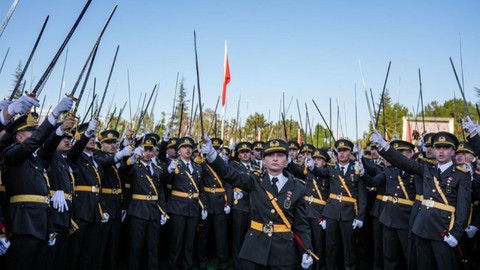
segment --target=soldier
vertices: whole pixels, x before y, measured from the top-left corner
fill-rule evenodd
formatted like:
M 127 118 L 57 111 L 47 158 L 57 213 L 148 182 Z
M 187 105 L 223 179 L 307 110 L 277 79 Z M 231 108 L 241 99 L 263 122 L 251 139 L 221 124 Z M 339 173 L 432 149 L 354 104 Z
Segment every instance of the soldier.
M 176 160 L 171 160 L 167 171 L 171 174 L 172 192 L 167 204 L 167 212 L 170 216 L 170 222 L 171 234 L 168 262 L 169 269 L 179 269 L 177 268 L 190 269 L 193 265 L 193 252 L 195 233 L 198 225 L 199 214 L 204 221 L 208 216 L 205 193 L 201 179 L 202 173 L 202 169 L 201 165 L 196 165 L 191 159 L 194 142 L 190 137 L 183 137 L 178 140 L 175 147 L 179 157 L 178 163 Z M 181 257 L 183 251 L 183 259 Z
M 117 269 L 119 237 L 120 237 L 121 222 L 125 219 L 126 213 L 126 206 L 123 202 L 123 191 L 119 168 L 122 164 L 122 159 L 129 156 L 132 148 L 129 146 L 124 147 L 121 151 L 117 152 L 119 133 L 114 130 L 105 130 L 100 133 L 99 139 L 102 150 L 94 152 L 94 157 L 103 170 L 102 185 L 101 194 L 104 201 L 104 212 L 108 212 L 109 216 L 108 221 L 101 224 L 99 230 L 97 258 L 97 265 L 104 269 Z
M 263 146 L 264 142 L 260 141 L 258 141 L 253 144 L 253 161 L 255 165 L 259 166 L 260 169 L 263 169 L 263 165 L 262 156 Z
M 249 227 L 250 219 L 250 199 L 249 193 L 237 187 L 233 188 L 230 184 L 226 184 L 229 190 L 229 194 L 233 194 L 233 204 L 230 200 L 232 211 L 232 237 L 233 239 L 232 254 L 234 265 L 234 269 L 241 269 L 241 263 L 239 255 L 244 239 Z M 249 173 L 260 168 L 251 161 L 251 156 L 252 144 L 248 142 L 240 142 L 235 146 L 234 159 L 231 164 L 231 167 L 243 173 Z
M 294 238 L 298 240 L 305 251 L 302 256 L 301 265 L 306 269 L 313 263 L 310 238 L 310 232 L 306 216 L 305 187 L 290 174 L 284 173 L 284 169 L 288 164 L 288 145 L 285 141 L 273 139 L 264 144 L 262 163 L 265 169 L 264 173 L 255 174 L 251 173 L 242 173 L 233 169 L 218 156 L 209 138 L 205 137 L 205 143 L 202 147 L 202 153 L 206 154 L 207 160 L 210 165 L 225 181 L 250 193 L 252 218 L 250 228 L 245 238 L 240 254 L 242 261 L 242 269 L 255 269 L 266 266 L 273 269 L 296 269 L 300 260 Z
M 316 177 L 307 169 L 301 165 L 290 163 L 288 167 L 292 169 L 292 173 L 297 177 L 305 180 L 306 190 L 305 200 L 307 203 L 307 217 L 310 225 L 312 245 L 315 253 L 320 259 L 318 262 L 314 262 L 312 269 L 318 269 L 316 270 L 324 269 L 325 265 L 325 228 L 326 223 L 324 219 L 323 212 L 329 192 L 328 187 L 328 179 Z M 330 160 L 328 153 L 322 149 L 315 149 L 312 154 L 312 157 L 315 167 L 320 169 L 325 168 Z
M 344 139 L 335 141 L 338 158 L 338 164 L 321 169 L 315 167 L 310 163 L 310 168 L 313 168 L 312 173 L 319 177 L 329 179 L 329 198 L 323 211 L 323 215 L 326 220 L 326 265 L 327 269 L 336 269 L 339 257 L 339 249 L 343 244 L 344 256 L 344 265 L 345 269 L 354 269 L 356 264 L 355 251 L 355 229 L 362 227 L 366 212 L 366 188 L 364 182 L 359 179 L 364 176 L 364 172 L 358 162 L 354 163 L 350 160 L 351 151 L 353 150 L 353 143 Z
M 371 137 L 371 141 L 382 147 L 381 155 L 395 166 L 407 172 L 421 176 L 423 180 L 423 199 L 421 208 L 415 219 L 412 230 L 416 237 L 416 247 L 418 269 L 457 269 L 456 247 L 466 227 L 470 209 L 471 195 L 471 181 L 467 170 L 453 163 L 454 150 L 458 145 L 458 140 L 453 134 L 446 132 L 438 132 L 432 138 L 435 156 L 438 164 L 433 167 L 426 165 L 422 165 L 405 157 L 388 145 L 377 131 Z
M 76 170 L 76 175 L 72 208 L 72 213 L 74 221 L 79 227 L 74 234 L 69 237 L 68 250 L 68 257 L 69 269 L 82 269 L 95 267 L 97 260 L 97 242 L 100 223 L 108 221 L 108 213 L 103 211 L 103 200 L 100 195 L 101 183 L 102 183 L 103 169 L 95 159 L 93 153 L 95 146 L 95 136 L 94 134 L 98 127 L 98 122 L 93 119 L 88 123 L 86 123 L 79 127 L 75 135 L 76 141 L 67 156 L 69 161 Z
M 292 161 L 296 161 L 299 151 L 299 144 L 297 142 L 293 141 L 289 141 L 289 155 Z
M 54 246 L 49 248 L 48 257 L 48 264 L 47 269 L 67 269 L 67 251 L 68 237 L 71 231 L 75 230 L 76 224 L 71 219 L 71 212 L 72 206 L 74 178 L 73 171 L 66 158 L 72 146 L 71 141 L 73 136 L 69 131 L 60 136 L 54 133 L 51 134 L 46 142 L 41 149 L 48 149 L 56 146 L 56 151 L 53 152 L 50 161 L 49 179 L 50 183 L 51 205 L 53 209 L 51 213 L 52 226 L 56 235 L 56 242 Z M 75 119 L 70 116 L 67 121 L 74 123 Z M 39 151 L 40 154 L 45 151 Z
M 386 167 L 382 173 L 376 175 L 370 179 L 366 180 L 367 185 L 376 187 L 381 186 L 385 186 L 385 192 L 383 196 L 384 206 L 378 219 L 383 225 L 383 245 L 384 269 L 398 269 L 401 260 L 399 255 L 403 253 L 403 258 L 408 259 L 408 243 L 409 221 L 411 210 L 414 203 L 415 195 L 415 186 L 414 175 L 412 175 L 392 166 L 387 162 Z M 390 142 L 390 146 L 401 153 L 410 160 L 413 156 L 414 145 L 405 141 L 398 140 Z
M 70 128 L 74 121 L 67 121 L 60 127 L 56 128 L 56 122 L 61 113 L 69 110 L 73 104 L 73 100 L 69 98 L 63 98 L 37 130 L 38 124 L 31 113 L 22 116 L 10 124 L 6 131 L 13 135 L 14 143 L 3 151 L 4 163 L 4 180 L 9 200 L 8 230 L 12 235 L 10 239 L 11 245 L 8 250 L 6 269 L 42 269 L 46 268 L 47 246 L 55 244 L 55 235 L 51 226 L 49 202 L 50 202 L 50 186 L 47 172 L 49 160 L 41 159 L 36 152 L 52 132 L 61 135 Z M 56 148 L 56 144 L 51 151 L 53 153 Z
M 202 173 L 201 178 L 206 196 L 208 208 L 208 214 L 207 218 L 199 222 L 198 249 L 199 269 L 206 269 L 207 259 L 208 235 L 210 227 L 213 224 L 217 255 L 219 260 L 218 269 L 226 269 L 228 265 L 228 248 L 227 217 L 231 209 L 229 205 L 226 191 L 224 185 L 224 180 L 220 178 L 216 172 L 210 167 L 208 163 L 203 162 L 201 165 L 202 167 Z M 220 138 L 212 138 L 212 143 L 215 150 L 220 155 L 223 142 Z
M 168 216 L 164 211 L 166 203 L 163 188 L 159 183 L 168 175 L 167 169 L 152 162 L 152 158 L 154 154 L 153 148 L 157 143 L 154 136 L 147 136 L 139 140 L 141 145 L 135 149 L 134 154 L 130 159 L 131 165 L 127 168 L 131 181 L 132 199 L 128 207 L 128 214 L 130 217 L 130 253 L 129 269 L 158 269 L 159 265 L 158 255 L 158 251 L 160 240 L 160 226 L 165 224 Z M 147 257 L 146 266 L 142 266 L 141 262 L 142 256 L 142 250 L 146 250 Z

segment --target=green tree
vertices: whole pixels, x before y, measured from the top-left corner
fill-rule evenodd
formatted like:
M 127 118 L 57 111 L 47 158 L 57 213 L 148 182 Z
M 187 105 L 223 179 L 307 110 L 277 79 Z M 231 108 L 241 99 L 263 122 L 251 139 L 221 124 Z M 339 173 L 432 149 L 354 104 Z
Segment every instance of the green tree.
M 14 76 L 13 83 L 13 88 L 17 85 L 17 83 L 20 79 L 21 74 L 23 70 L 23 66 L 20 60 L 13 75 Z M 20 83 L 18 88 L 14 96 L 14 99 L 16 99 L 22 96 L 22 84 Z M 16 89 L 11 89 L 13 90 L 9 93 L 11 93 Z M 23 86 L 25 83 L 24 81 Z

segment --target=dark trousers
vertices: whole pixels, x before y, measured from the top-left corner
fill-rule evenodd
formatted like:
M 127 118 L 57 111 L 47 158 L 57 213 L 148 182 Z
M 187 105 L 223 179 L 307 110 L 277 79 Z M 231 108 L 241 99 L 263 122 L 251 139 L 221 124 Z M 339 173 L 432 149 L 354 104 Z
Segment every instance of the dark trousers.
M 455 251 L 455 248 L 450 247 L 446 242 L 440 241 L 428 240 L 417 236 L 416 239 L 417 262 L 419 270 L 428 270 L 432 269 L 445 270 L 453 270 L 458 269 L 457 259 Z
M 224 212 L 219 214 L 214 214 L 208 215 L 206 219 L 199 222 L 199 226 L 200 230 L 198 240 L 198 250 L 199 268 L 202 269 L 206 268 L 207 262 L 207 258 L 208 238 L 209 230 L 213 222 L 213 225 L 217 255 L 219 262 L 217 268 L 220 269 L 226 269 L 228 266 L 228 247 L 227 243 L 228 239 L 227 230 L 227 216 Z
M 383 245 L 384 265 L 384 269 L 388 270 L 393 268 L 393 270 L 398 269 L 399 263 L 402 257 L 405 259 L 408 257 L 408 229 L 393 229 L 383 225 Z
M 417 262 L 416 243 L 416 236 L 411 230 L 411 226 L 408 231 L 408 256 L 407 261 L 408 269 L 415 270 L 413 269 L 417 269 Z
M 146 259 L 147 267 L 142 269 L 159 269 L 158 253 L 160 230 L 160 220 L 144 220 L 130 215 L 130 254 L 129 269 L 141 269 L 142 250 L 146 250 L 147 260 Z
M 11 244 L 5 255 L 7 264 L 5 268 L 10 270 L 15 270 L 46 269 L 47 264 L 47 260 L 48 240 L 41 240 L 35 237 L 28 235 L 20 235 L 14 234 L 10 239 Z
M 384 267 L 384 253 L 383 246 L 384 248 L 383 239 L 383 229 L 384 225 L 378 220 L 378 218 L 371 216 L 372 222 L 372 226 L 374 250 L 374 258 L 373 262 L 374 266 L 374 269 L 383 269 Z
M 170 247 L 168 261 L 168 265 L 169 269 L 180 269 L 178 268 L 188 269 L 192 268 L 193 264 L 193 251 L 195 234 L 198 223 L 198 217 L 190 217 L 171 214 L 170 217 L 170 222 L 171 234 Z M 181 262 L 180 259 L 182 254 L 183 250 L 183 258 Z
M 326 218 L 326 263 L 327 269 L 336 269 L 339 267 L 337 266 L 340 250 L 340 246 L 343 245 L 344 263 L 345 269 L 355 269 L 356 262 L 355 245 L 355 233 L 351 223 L 354 221 L 338 221 L 331 219 Z
M 67 259 L 68 241 L 69 233 L 68 228 L 54 226 L 54 229 L 57 234 L 55 245 L 48 247 L 47 265 L 47 269 L 62 270 L 67 269 Z
M 247 260 L 241 259 L 241 268 L 238 269 L 245 270 L 268 270 L 266 269 L 273 270 L 293 270 L 298 269 L 299 266 L 297 265 L 277 266 L 265 266 L 257 264 L 253 262 Z
M 248 230 L 250 223 L 250 213 L 245 212 L 236 210 L 232 210 L 232 230 L 233 236 L 232 255 L 235 269 L 241 269 L 241 259 L 239 258 L 239 254 L 246 234 Z
M 97 265 L 99 265 L 99 269 L 118 269 L 117 265 L 118 259 L 118 250 L 120 233 L 121 223 L 121 219 L 109 219 L 109 221 L 105 223 L 100 224 L 99 232 L 97 258 Z
M 370 215 L 366 215 L 364 221 L 362 228 L 356 228 L 356 241 L 357 245 L 356 252 L 356 258 L 357 262 L 356 269 L 361 270 L 368 270 L 373 269 L 374 263 L 374 259 L 376 250 L 373 232 L 374 232 L 373 221 L 375 218 Z M 384 259 L 380 257 L 381 261 Z
M 318 256 L 320 260 L 318 261 L 314 260 L 312 267 L 313 270 L 319 270 L 325 267 L 325 231 L 318 222 L 318 219 L 313 218 L 309 218 L 309 221 L 311 233 L 311 240 L 313 248 L 314 253 Z
M 98 233 L 100 225 L 100 222 L 88 222 L 81 220 L 77 220 L 76 222 L 79 227 L 69 238 L 68 243 L 68 263 L 68 269 L 97 269 L 98 267 L 95 263 L 96 254 L 98 242 Z

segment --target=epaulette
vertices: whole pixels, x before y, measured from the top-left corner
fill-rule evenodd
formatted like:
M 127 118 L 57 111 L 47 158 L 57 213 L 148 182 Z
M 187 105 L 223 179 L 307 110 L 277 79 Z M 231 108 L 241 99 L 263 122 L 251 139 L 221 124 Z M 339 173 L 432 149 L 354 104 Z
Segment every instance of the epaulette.
M 236 160 L 231 161 L 235 164 L 238 164 L 236 165 L 240 164 L 240 162 Z
M 456 166 L 457 170 L 461 171 L 465 173 L 466 173 L 470 172 L 465 168 L 461 166 Z
M 328 166 L 334 167 L 337 165 L 334 163 L 327 163 Z
M 297 178 L 293 178 L 298 181 L 304 185 L 306 185 L 306 182 L 304 180 Z
M 261 170 L 252 170 L 252 173 L 261 178 L 263 178 L 263 171 Z
M 152 162 L 152 163 L 154 166 L 156 168 L 160 170 L 162 170 L 162 167 Z
M 252 164 L 252 168 L 256 170 L 261 170 L 260 166 L 255 164 Z
M 436 165 L 437 164 L 436 160 L 431 160 L 422 156 L 419 156 L 419 159 L 425 162 L 429 163 L 433 165 Z

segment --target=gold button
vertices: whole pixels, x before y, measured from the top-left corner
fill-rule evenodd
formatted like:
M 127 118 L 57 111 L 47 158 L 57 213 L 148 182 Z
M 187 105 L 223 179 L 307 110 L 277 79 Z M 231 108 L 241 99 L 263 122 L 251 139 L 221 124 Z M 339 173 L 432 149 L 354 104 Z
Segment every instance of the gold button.
M 396 192 L 395 194 L 396 198 L 398 195 Z
M 273 225 L 273 222 L 271 221 L 269 221 L 269 225 Z
M 437 191 L 434 189 L 431 191 L 435 193 Z
M 271 213 L 274 214 L 275 212 L 275 210 L 273 209 L 271 209 Z
M 397 189 L 400 189 L 400 186 L 397 186 Z

